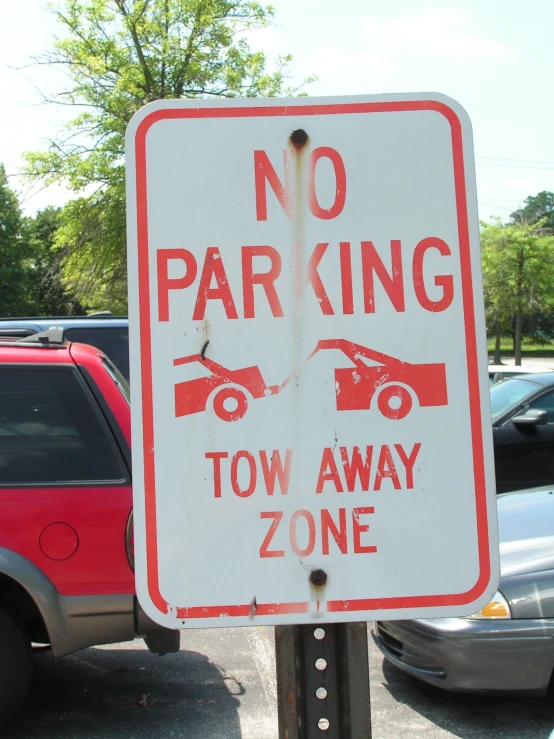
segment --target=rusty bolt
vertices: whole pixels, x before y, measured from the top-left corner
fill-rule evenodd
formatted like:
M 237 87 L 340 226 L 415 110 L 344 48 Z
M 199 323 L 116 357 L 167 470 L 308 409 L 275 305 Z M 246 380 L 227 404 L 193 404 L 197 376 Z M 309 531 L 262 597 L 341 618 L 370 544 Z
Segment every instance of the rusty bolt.
M 314 586 L 319 587 L 325 585 L 327 581 L 327 576 L 326 572 L 320 569 L 316 569 L 311 572 L 309 578 L 310 581 Z
M 301 129 L 296 129 L 290 134 L 290 139 L 293 145 L 298 149 L 302 148 L 306 143 L 308 139 L 308 135 L 305 130 Z

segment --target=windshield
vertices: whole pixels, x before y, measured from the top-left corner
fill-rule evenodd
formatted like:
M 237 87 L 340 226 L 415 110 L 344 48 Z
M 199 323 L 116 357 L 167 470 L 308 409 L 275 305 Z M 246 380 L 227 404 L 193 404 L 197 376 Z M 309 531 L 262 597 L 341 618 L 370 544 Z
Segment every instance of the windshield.
M 533 394 L 537 389 L 537 384 L 518 378 L 508 378 L 491 386 L 490 391 L 492 419 L 495 419 L 512 406 L 521 401 L 527 396 Z

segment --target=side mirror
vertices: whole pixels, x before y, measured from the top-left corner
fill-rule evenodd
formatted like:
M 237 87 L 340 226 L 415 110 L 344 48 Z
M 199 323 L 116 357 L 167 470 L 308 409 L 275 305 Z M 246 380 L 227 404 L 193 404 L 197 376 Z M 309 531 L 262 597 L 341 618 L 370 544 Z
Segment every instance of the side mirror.
M 517 426 L 527 426 L 525 427 L 533 426 L 546 425 L 548 422 L 548 414 L 546 410 L 536 409 L 529 409 L 524 414 L 515 416 L 512 420 L 512 423 Z

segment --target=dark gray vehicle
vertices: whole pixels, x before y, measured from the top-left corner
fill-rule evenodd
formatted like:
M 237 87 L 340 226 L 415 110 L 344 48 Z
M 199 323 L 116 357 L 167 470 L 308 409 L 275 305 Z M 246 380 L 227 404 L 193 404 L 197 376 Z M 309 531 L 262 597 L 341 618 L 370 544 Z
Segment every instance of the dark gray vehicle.
M 374 642 L 389 661 L 414 677 L 447 690 L 470 693 L 523 693 L 542 697 L 547 690 L 554 668 L 554 486 L 499 495 L 497 500 L 500 538 L 501 578 L 499 590 L 493 599 L 480 613 L 464 618 L 454 618 L 376 622 L 373 631 Z
M 102 351 L 117 367 L 126 380 L 129 381 L 128 318 L 124 316 L 114 316 L 108 312 L 103 312 L 81 317 L 65 317 L 61 316 L 0 319 L 0 337 L 22 338 L 45 331 L 54 326 L 63 328 L 65 339 L 71 342 L 84 343 L 94 346 Z
M 491 386 L 490 391 L 497 492 L 501 493 L 551 484 L 554 479 L 554 371 L 537 374 L 532 374 L 505 379 Z

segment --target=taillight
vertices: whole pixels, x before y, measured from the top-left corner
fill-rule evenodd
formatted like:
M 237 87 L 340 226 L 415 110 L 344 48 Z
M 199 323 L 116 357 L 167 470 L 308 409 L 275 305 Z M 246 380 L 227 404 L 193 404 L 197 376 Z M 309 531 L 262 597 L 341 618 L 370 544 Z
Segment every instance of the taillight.
M 126 547 L 127 555 L 130 566 L 134 572 L 134 531 L 133 512 L 131 511 L 128 521 L 126 529 Z

